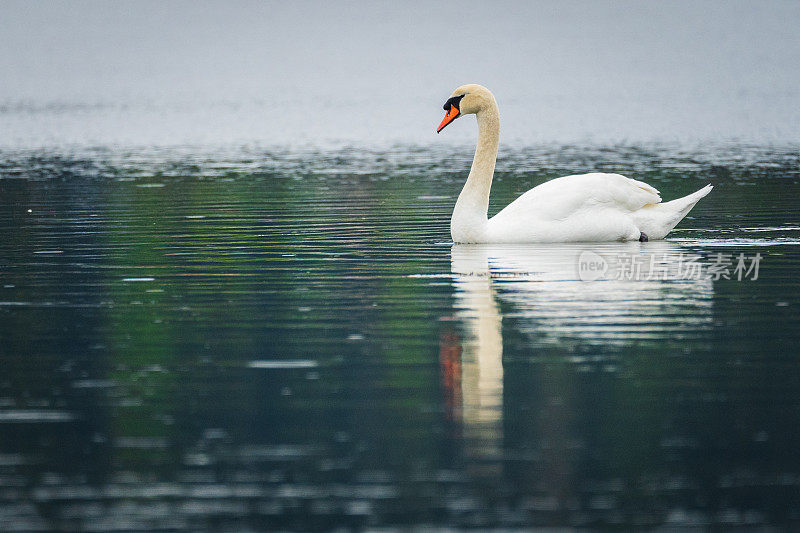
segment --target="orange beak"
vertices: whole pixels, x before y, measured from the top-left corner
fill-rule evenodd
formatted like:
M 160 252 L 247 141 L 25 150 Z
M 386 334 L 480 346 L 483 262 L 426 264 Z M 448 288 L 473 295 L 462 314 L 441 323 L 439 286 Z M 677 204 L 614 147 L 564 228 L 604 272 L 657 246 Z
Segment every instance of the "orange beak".
M 450 105 L 449 111 L 446 114 L 444 118 L 440 124 L 437 129 L 437 134 L 460 115 L 460 110 L 454 105 Z

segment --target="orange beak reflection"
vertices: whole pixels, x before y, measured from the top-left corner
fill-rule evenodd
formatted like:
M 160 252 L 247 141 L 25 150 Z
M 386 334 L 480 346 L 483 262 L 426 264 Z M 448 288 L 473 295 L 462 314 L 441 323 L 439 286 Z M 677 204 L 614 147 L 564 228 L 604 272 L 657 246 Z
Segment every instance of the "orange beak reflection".
M 444 118 L 440 124 L 437 129 L 437 134 L 460 115 L 460 110 L 454 105 L 450 105 L 450 107 Z

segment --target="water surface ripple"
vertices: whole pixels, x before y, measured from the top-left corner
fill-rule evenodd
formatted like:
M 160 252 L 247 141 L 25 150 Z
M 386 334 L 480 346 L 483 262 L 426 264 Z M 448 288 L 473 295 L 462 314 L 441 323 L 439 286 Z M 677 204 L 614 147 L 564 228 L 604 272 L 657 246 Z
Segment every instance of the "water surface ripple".
M 449 215 L 470 164 L 471 150 L 397 146 L 390 150 L 245 148 L 225 150 L 118 148 L 0 151 L 0 522 L 7 531 L 64 530 L 328 529 L 415 525 L 466 527 L 590 526 L 626 528 L 796 526 L 800 523 L 800 367 L 798 357 L 800 306 L 800 158 L 792 147 L 540 146 L 501 151 L 490 207 L 492 214 L 532 186 L 559 175 L 592 170 L 623 173 L 654 184 L 668 200 L 712 183 L 716 187 L 664 242 L 580 245 L 453 246 L 449 237 Z M 586 257 L 603 263 L 605 274 L 589 282 L 579 266 Z M 740 256 L 749 271 L 735 271 Z

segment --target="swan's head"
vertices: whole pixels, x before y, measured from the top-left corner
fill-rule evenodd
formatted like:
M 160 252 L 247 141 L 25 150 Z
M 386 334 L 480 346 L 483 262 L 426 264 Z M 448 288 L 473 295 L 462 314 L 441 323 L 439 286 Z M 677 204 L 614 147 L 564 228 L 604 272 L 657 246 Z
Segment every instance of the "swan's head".
M 438 133 L 457 118 L 466 114 L 477 114 L 482 110 L 496 105 L 494 97 L 488 89 L 480 85 L 474 84 L 467 84 L 459 87 L 454 91 L 451 96 L 445 103 L 443 108 L 447 113 L 437 129 Z

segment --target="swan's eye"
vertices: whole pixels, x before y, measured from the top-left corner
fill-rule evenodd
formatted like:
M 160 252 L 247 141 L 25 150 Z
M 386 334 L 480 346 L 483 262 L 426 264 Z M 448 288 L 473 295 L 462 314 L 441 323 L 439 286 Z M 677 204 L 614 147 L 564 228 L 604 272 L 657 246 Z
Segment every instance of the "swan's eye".
M 443 107 L 444 111 L 449 111 L 450 107 L 453 106 L 460 111 L 460 103 L 461 99 L 466 95 L 460 95 L 449 98 L 445 103 Z

